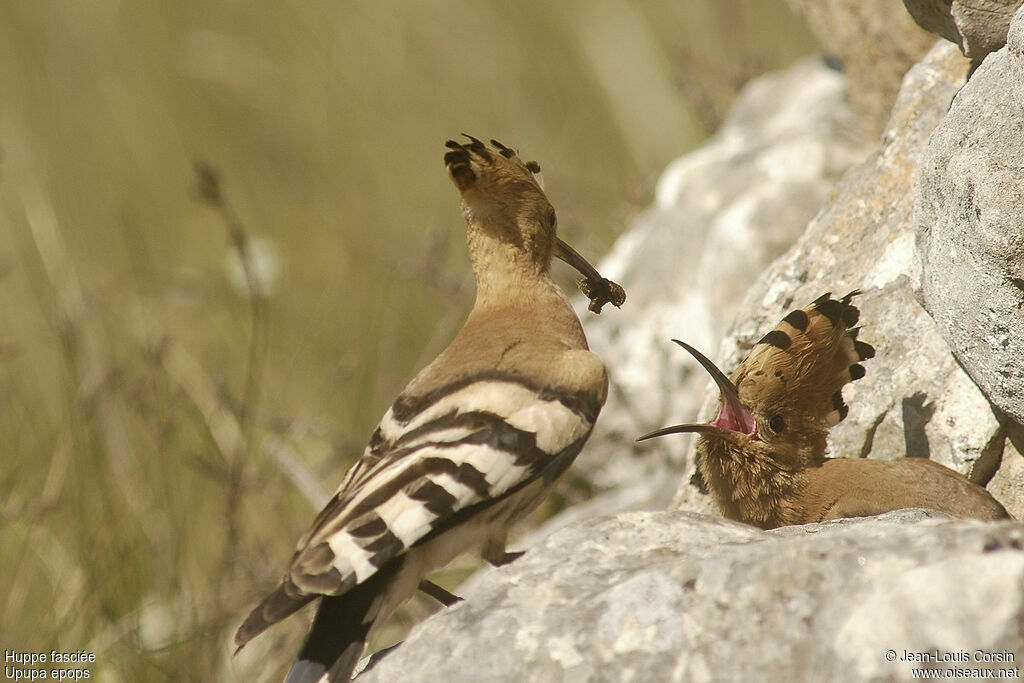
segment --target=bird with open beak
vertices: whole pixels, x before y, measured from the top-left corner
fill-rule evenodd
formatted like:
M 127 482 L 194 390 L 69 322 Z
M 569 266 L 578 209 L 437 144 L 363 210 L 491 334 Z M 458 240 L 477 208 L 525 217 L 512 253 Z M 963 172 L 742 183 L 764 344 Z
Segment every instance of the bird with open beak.
M 689 352 L 712 375 L 721 395 L 718 413 L 710 423 L 675 425 L 641 436 L 637 441 L 676 433 L 697 432 L 697 466 L 713 499 L 725 517 L 764 528 L 878 514 L 897 509 L 916 507 L 936 509 L 958 517 L 997 519 L 1009 517 L 1004 508 L 989 493 L 960 474 L 926 458 L 904 458 L 892 461 L 858 458 L 826 458 L 827 432 L 849 413 L 841 394 L 844 384 L 865 376 L 861 361 L 874 357 L 874 348 L 857 339 L 859 311 L 852 303 L 856 290 L 837 300 L 828 292 L 803 309 L 790 312 L 777 327 L 760 339 L 730 378 L 701 353 L 683 341 L 673 340 Z

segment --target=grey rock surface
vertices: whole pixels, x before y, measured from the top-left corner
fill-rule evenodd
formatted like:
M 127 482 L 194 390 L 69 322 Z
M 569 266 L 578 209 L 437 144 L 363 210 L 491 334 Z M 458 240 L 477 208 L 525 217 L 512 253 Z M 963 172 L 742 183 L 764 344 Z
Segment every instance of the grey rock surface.
M 860 288 L 861 338 L 876 347 L 877 357 L 865 362 L 866 376 L 843 389 L 851 414 L 829 433 L 832 456 L 892 459 L 905 456 L 930 457 L 984 485 L 997 470 L 1006 440 L 1000 417 L 955 359 L 935 323 L 912 294 L 921 275 L 913 221 L 915 173 L 933 131 L 966 79 L 967 61 L 949 43 L 940 43 L 908 73 L 878 150 L 843 179 L 832 199 L 791 249 L 762 273 L 751 289 L 719 353 L 721 367 L 728 373 L 745 357 L 748 347 L 770 329 L 792 308 L 802 307 L 827 290 L 839 294 Z M 694 452 L 691 444 L 686 470 L 675 504 L 684 509 L 707 510 L 706 496 L 691 480 Z M 711 387 L 702 415 L 710 416 L 718 397 Z
M 1007 426 L 1008 437 L 1002 456 L 1000 467 L 987 486 L 988 490 L 999 500 L 1005 501 L 1004 506 L 1015 519 L 1024 519 L 1024 428 L 1010 422 Z
M 511 565 L 488 572 L 462 594 L 465 601 L 419 624 L 404 643 L 358 679 L 365 682 L 442 680 L 451 683 L 490 681 L 874 681 L 909 680 L 913 664 L 899 660 L 907 652 L 1000 652 L 1024 654 L 1024 525 L 1014 522 L 987 524 L 951 521 L 934 512 L 901 511 L 874 518 L 786 528 L 770 532 L 699 515 L 672 511 L 635 513 L 593 519 L 564 528 Z M 954 666 L 1013 667 L 1017 664 L 958 664 Z M 888 650 L 896 652 L 896 661 L 887 661 Z
M 826 51 L 840 60 L 850 85 L 848 94 L 852 106 L 874 140 L 887 122 L 903 76 L 934 44 L 934 37 L 917 25 L 901 5 L 890 0 L 788 0 L 788 4 L 803 17 Z
M 738 303 L 759 272 L 794 241 L 825 200 L 842 174 L 871 150 L 847 102 L 845 77 L 818 60 L 805 60 L 780 73 L 764 75 L 744 87 L 723 127 L 705 146 L 671 163 L 658 183 L 655 201 L 600 264 L 601 273 L 625 286 L 629 298 L 623 308 L 596 317 L 578 305 L 591 347 L 610 368 L 611 393 L 594 433 L 573 471 L 586 477 L 599 491 L 640 485 L 649 494 L 629 497 L 632 506 L 663 507 L 672 499 L 682 465 L 679 443 L 656 443 L 639 449 L 633 439 L 667 421 L 693 416 L 700 403 L 704 379 L 669 338 L 681 336 L 712 351 L 737 310 Z
M 922 258 L 921 299 L 960 362 L 993 403 L 1014 420 L 1024 425 L 1024 160 L 1024 9 L 1017 12 L 1009 45 L 986 59 L 957 97 L 932 136 L 921 162 L 915 211 L 919 250 Z
M 958 45 L 964 54 L 979 63 L 990 53 L 999 49 L 1006 43 L 1008 27 L 1015 12 L 1022 4 L 1022 0 L 903 0 L 907 10 L 921 27 Z

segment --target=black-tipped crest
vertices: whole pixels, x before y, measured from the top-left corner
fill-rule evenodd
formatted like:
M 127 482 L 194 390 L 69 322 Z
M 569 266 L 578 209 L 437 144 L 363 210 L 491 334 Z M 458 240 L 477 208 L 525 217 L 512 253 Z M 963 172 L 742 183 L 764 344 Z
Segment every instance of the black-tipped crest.
M 451 150 L 444 155 L 444 163 L 452 178 L 460 189 L 468 186 L 476 182 L 477 177 L 472 168 L 470 153 L 471 147 L 463 145 L 453 140 L 447 140 L 444 145 Z
M 843 420 L 848 415 L 849 409 L 842 397 L 841 391 L 836 391 L 832 397 L 833 410 L 838 414 L 838 421 Z
M 507 158 L 511 158 L 517 155 L 516 151 L 506 146 L 500 142 L 494 139 L 491 139 L 490 142 L 493 147 L 497 148 L 502 155 Z
M 469 145 L 465 145 L 477 154 L 488 161 L 492 159 L 490 152 L 485 144 L 480 140 L 472 136 L 462 132 L 462 135 L 471 141 Z
M 875 356 L 875 349 L 870 345 L 861 341 L 855 341 L 854 348 L 859 360 L 864 360 L 872 358 Z M 856 334 L 851 335 L 855 338 Z M 854 331 L 855 332 L 859 331 L 859 329 Z
M 792 311 L 783 318 L 783 321 L 791 325 L 795 329 L 802 332 L 806 330 L 809 322 L 808 316 L 806 312 L 800 309 Z
M 842 315 L 842 304 L 838 301 L 831 298 L 831 292 L 827 292 L 813 302 L 813 308 L 828 319 L 834 326 L 838 325 Z
M 786 332 L 776 329 L 768 333 L 757 342 L 759 344 L 768 344 L 777 348 L 784 350 L 790 347 L 792 343 L 790 336 Z
M 857 362 L 874 356 L 874 349 L 869 344 L 857 340 L 860 328 L 856 326 L 861 313 L 851 302 L 861 292 L 854 290 L 837 300 L 828 291 L 803 309 L 790 311 L 775 328 L 763 337 L 737 371 L 737 385 L 770 404 L 786 404 L 827 426 L 835 425 L 846 416 L 848 410 L 844 403 L 841 409 L 834 404 L 836 399 L 841 400 L 841 387 L 848 382 L 862 378 L 866 372 Z M 759 371 L 772 370 L 779 381 L 775 385 Z
M 869 344 L 857 340 L 859 311 L 851 302 L 860 291 L 854 290 L 840 299 L 834 299 L 830 293 L 823 294 L 806 307 L 789 312 L 777 326 L 758 341 L 730 379 L 695 349 L 680 341 L 672 340 L 692 354 L 713 377 L 722 394 L 722 410 L 711 425 L 677 425 L 646 434 L 641 439 L 683 432 L 714 432 L 722 427 L 757 438 L 779 438 L 784 429 L 766 429 L 772 421 L 789 426 L 805 424 L 811 430 L 830 427 L 845 418 L 849 411 L 842 398 L 842 388 L 846 383 L 862 378 L 866 372 L 859 362 L 874 356 L 875 351 Z M 755 417 L 766 422 L 760 427 L 754 424 Z
M 477 180 L 476 172 L 472 169 L 472 157 L 476 156 L 478 160 L 488 163 L 493 163 L 494 159 L 492 152 L 497 151 L 503 158 L 516 162 L 531 173 L 535 182 L 543 188 L 540 176 L 540 165 L 534 161 L 524 162 L 519 158 L 516 150 L 494 139 L 490 140 L 491 148 L 477 138 L 465 133 L 461 134 L 470 141 L 466 143 L 461 143 L 454 140 L 445 140 L 445 145 L 450 151 L 445 154 L 444 161 L 453 177 L 461 187 L 468 186 Z
M 444 154 L 444 162 L 452 179 L 462 193 L 474 189 L 481 177 L 486 178 L 490 175 L 504 179 L 498 183 L 511 187 L 523 179 L 527 179 L 543 193 L 543 186 L 540 176 L 540 165 L 535 161 L 523 162 L 514 149 L 496 140 L 491 138 L 492 150 L 476 137 L 462 133 L 471 142 L 463 143 L 448 139 L 444 145 L 450 150 Z M 625 292 L 621 286 L 601 276 L 599 272 L 577 252 L 554 234 L 554 224 L 548 227 L 556 240 L 552 254 L 580 272 L 584 278 L 577 283 L 590 301 L 589 310 L 599 314 L 607 302 L 619 308 L 625 301 Z M 553 216 L 554 212 L 549 208 L 548 213 Z M 493 155 L 490 151 L 497 151 L 498 155 Z

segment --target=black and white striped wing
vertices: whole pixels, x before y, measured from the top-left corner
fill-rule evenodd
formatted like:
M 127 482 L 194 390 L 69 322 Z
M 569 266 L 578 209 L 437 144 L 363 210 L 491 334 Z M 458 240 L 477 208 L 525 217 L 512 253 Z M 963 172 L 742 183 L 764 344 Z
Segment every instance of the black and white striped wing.
M 337 594 L 367 579 L 383 564 L 432 534 L 444 529 L 457 512 L 498 500 L 540 477 L 555 479 L 572 462 L 589 435 L 600 407 L 597 397 L 562 395 L 537 389 L 511 377 L 494 378 L 460 382 L 414 401 L 399 399 L 385 415 L 364 458 L 367 466 L 355 469 L 316 524 L 292 563 L 292 579 L 298 587 Z
M 540 478 L 552 483 L 572 462 L 589 436 L 602 404 L 596 393 L 563 394 L 535 387 L 513 376 L 493 376 L 473 381 L 464 380 L 412 400 L 400 397 L 385 415 L 364 454 L 299 544 L 282 586 L 255 609 L 235 638 L 240 645 L 318 595 L 338 595 L 367 580 L 393 558 L 466 520 L 467 515 L 503 500 Z

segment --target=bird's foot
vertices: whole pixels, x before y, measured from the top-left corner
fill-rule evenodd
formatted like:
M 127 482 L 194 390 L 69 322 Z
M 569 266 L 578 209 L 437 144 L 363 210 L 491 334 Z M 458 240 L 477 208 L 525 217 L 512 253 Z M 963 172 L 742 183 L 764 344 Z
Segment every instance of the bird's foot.
M 450 607 L 462 600 L 462 598 L 452 593 L 440 586 L 428 580 L 422 580 L 418 587 L 422 592 L 439 602 L 446 607 Z

